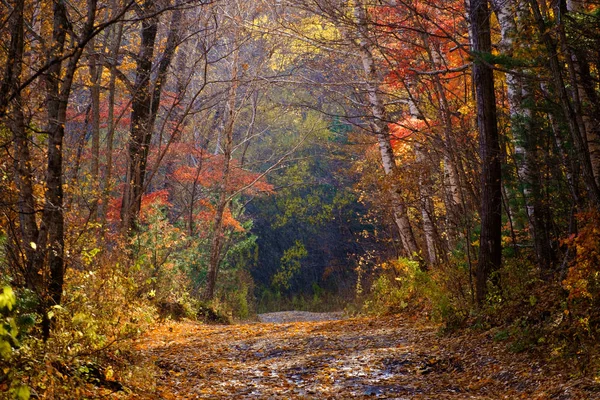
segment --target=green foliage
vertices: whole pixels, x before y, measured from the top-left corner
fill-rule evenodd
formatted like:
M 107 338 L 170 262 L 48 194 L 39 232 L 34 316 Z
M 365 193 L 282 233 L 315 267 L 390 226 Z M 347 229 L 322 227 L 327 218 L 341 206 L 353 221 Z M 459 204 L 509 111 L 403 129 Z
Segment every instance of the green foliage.
M 16 302 L 16 298 L 11 287 L 5 286 L 0 294 L 0 311 L 2 318 L 0 321 L 0 358 L 5 361 L 9 360 L 12 352 L 12 348 L 18 346 L 18 337 L 19 331 L 14 317 L 11 312 Z
M 27 381 L 32 390 L 43 398 L 95 398 L 108 388 L 122 387 L 120 381 L 132 385 L 137 379 L 142 380 L 148 372 L 143 366 L 136 366 L 131 364 L 131 339 L 135 338 L 155 321 L 155 312 L 147 300 L 138 296 L 139 289 L 130 269 L 120 263 L 109 264 L 104 252 L 94 256 L 93 269 L 86 270 L 70 269 L 66 277 L 67 282 L 63 306 L 52 306 L 48 313 L 53 325 L 52 336 L 45 343 L 39 339 L 38 332 L 34 329 L 31 335 L 19 338 L 21 346 L 13 353 L 13 381 Z M 19 302 L 22 315 L 31 315 L 27 299 Z
M 293 246 L 284 251 L 284 253 L 280 261 L 281 262 L 279 270 L 272 278 L 272 283 L 274 287 L 282 289 L 290 289 L 291 280 L 300 272 L 302 266 L 300 261 L 308 255 L 308 253 L 303 243 L 297 240 Z
M 309 140 L 303 142 L 294 154 L 294 160 L 285 167 L 272 173 L 268 179 L 278 190 L 273 195 L 253 201 L 249 209 L 256 223 L 252 232 L 257 235 L 259 268 L 252 269 L 253 276 L 261 290 L 255 294 L 262 310 L 265 303 L 271 304 L 266 309 L 278 309 L 275 299 L 275 293 L 279 293 L 279 301 L 289 305 L 293 300 L 300 307 L 309 308 L 314 291 L 312 286 L 315 282 L 329 294 L 338 291 L 344 299 L 353 290 L 348 283 L 355 280 L 353 265 L 360 251 L 356 233 L 365 230 L 361 219 L 367 208 L 358 202 L 352 186 L 357 176 L 351 172 L 351 146 L 345 147 L 347 135 L 351 128 L 339 118 L 330 119 L 313 111 L 304 111 L 297 116 L 296 112 L 285 118 L 288 123 L 285 129 L 299 132 L 313 130 Z M 307 254 L 298 262 L 290 259 L 290 249 L 297 249 L 297 242 L 301 242 Z M 306 96 L 306 93 L 288 93 L 284 96 Z M 264 295 L 263 288 L 269 287 L 269 296 Z M 273 137 L 274 142 L 282 141 L 282 137 Z M 270 148 L 264 148 L 264 152 L 270 152 Z M 291 135 L 283 132 L 281 136 Z
M 17 297 L 10 286 L 4 286 L 0 295 L 0 376 L 1 380 L 7 379 L 10 386 L 9 391 L 14 399 L 27 400 L 30 396 L 30 390 L 28 386 L 22 383 L 20 379 L 16 376 L 18 371 L 14 367 L 14 359 L 13 351 L 17 350 L 21 345 L 20 341 L 23 337 L 22 333 L 25 331 L 19 324 L 16 307 L 17 303 Z
M 283 295 L 281 291 L 268 287 L 261 287 L 258 292 L 257 305 L 257 313 L 263 313 L 294 310 L 299 311 L 322 312 L 330 312 L 344 310 L 355 305 L 354 299 L 342 297 L 339 293 L 327 291 L 314 283 L 312 293 L 296 293 Z
M 146 221 L 131 240 L 132 256 L 135 261 L 132 269 L 136 282 L 143 294 L 153 299 L 156 303 L 165 302 L 177 302 L 189 286 L 186 267 L 182 262 L 186 260 L 185 250 L 197 247 L 186 234 L 183 230 L 170 223 L 163 206 L 152 206 L 146 217 Z
M 439 306 L 442 294 L 436 284 L 426 272 L 422 271 L 418 261 L 401 258 L 400 259 L 380 265 L 382 272 L 371 286 L 370 293 L 364 305 L 364 310 L 369 314 L 381 315 L 397 313 L 409 307 L 422 310 L 426 307 L 431 310 L 433 306 Z M 425 302 L 430 303 L 425 306 Z

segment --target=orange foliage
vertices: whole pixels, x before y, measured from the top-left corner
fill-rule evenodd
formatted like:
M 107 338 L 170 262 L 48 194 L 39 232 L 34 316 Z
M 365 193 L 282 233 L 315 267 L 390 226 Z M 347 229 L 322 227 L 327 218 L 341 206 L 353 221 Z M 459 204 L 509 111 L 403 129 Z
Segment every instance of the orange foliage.
M 196 183 L 204 187 L 209 188 L 215 187 L 221 183 L 223 178 L 223 157 L 220 155 L 207 155 L 206 153 L 201 161 L 201 165 L 197 167 L 188 165 L 181 166 L 173 172 L 172 177 L 182 183 Z M 231 192 L 241 191 L 246 194 L 273 193 L 273 186 L 257 173 L 246 170 L 240 167 L 236 161 L 231 161 L 231 166 L 232 171 L 229 177 L 227 190 Z
M 412 117 L 410 117 L 403 120 L 393 123 L 388 124 L 390 130 L 391 138 L 391 143 L 395 150 L 396 149 L 406 142 L 409 137 L 415 133 L 421 132 L 428 127 L 424 120 Z
M 115 121 L 116 125 L 122 128 L 129 126 L 130 122 L 130 110 L 129 112 L 130 102 L 126 99 L 122 99 L 116 102 L 114 112 Z M 78 123 L 83 124 L 86 120 L 86 115 L 89 111 L 87 107 L 76 106 L 71 103 L 67 109 L 67 121 L 70 123 Z M 101 102 L 100 107 L 100 129 L 106 129 L 108 125 L 108 102 Z M 87 118 L 88 123 L 91 124 L 91 113 Z
M 168 207 L 172 204 L 168 201 L 169 193 L 166 189 L 146 194 L 142 196 L 141 204 L 140 217 L 142 221 L 145 221 L 156 212 L 159 208 L 164 206 Z M 113 222 L 119 221 L 121 212 L 122 202 L 122 197 L 114 197 L 109 200 L 107 214 L 107 220 Z
M 149 217 L 154 215 L 160 207 L 166 207 L 171 206 L 171 204 L 168 200 L 169 196 L 169 191 L 165 189 L 143 195 L 141 200 L 140 217 L 142 221 L 146 221 Z
M 440 7 L 439 2 L 421 1 L 400 6 L 376 7 L 370 10 L 379 28 L 389 35 L 386 46 L 392 58 L 389 66 L 391 70 L 385 83 L 393 88 L 403 88 L 402 82 L 407 79 L 417 78 L 417 71 L 425 71 L 438 68 L 432 68 L 430 57 L 422 41 L 427 40 L 429 49 L 434 49 L 437 57 L 444 56 L 443 62 L 444 68 L 450 69 L 464 64 L 466 53 L 460 51 L 461 47 L 457 45 L 457 39 L 466 35 L 466 25 L 464 18 L 464 3 L 456 1 L 449 1 L 444 3 L 444 7 Z M 461 74 L 457 72 L 449 72 L 444 75 L 444 79 L 451 80 Z
M 577 235 L 573 235 L 563 241 L 563 243 L 575 251 L 575 256 L 571 263 L 567 276 L 563 283 L 564 288 L 569 292 L 569 300 L 583 299 L 587 299 L 591 301 L 600 301 L 600 216 L 598 212 L 579 213 L 578 218 L 583 225 Z
M 213 205 L 206 199 L 201 199 L 203 200 L 198 201 L 198 205 L 201 206 L 201 210 L 194 216 L 196 220 L 204 222 L 209 223 L 213 221 L 215 217 L 216 211 Z M 228 207 L 224 210 L 223 221 L 223 225 L 226 227 L 231 228 L 237 232 L 243 232 L 245 231 L 240 222 L 234 218 L 230 208 Z

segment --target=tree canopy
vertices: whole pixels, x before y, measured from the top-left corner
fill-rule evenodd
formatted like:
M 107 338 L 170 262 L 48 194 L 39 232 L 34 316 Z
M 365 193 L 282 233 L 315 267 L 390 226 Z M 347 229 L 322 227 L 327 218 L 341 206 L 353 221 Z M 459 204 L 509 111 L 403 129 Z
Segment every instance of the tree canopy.
M 350 309 L 378 313 L 412 310 L 453 327 L 502 324 L 525 320 L 539 328 L 538 334 L 555 333 L 552 346 L 568 353 L 586 348 L 583 342 L 598 338 L 600 294 L 600 75 L 600 6 L 597 1 L 495 0 L 446 1 L 424 0 L 257 0 L 100 0 L 48 1 L 6 0 L 0 14 L 0 285 L 5 289 L 0 298 L 0 365 L 8 364 L 22 339 L 58 340 L 66 354 L 104 348 L 137 330 L 144 319 L 166 314 L 243 319 L 262 311 Z M 78 332 L 79 349 L 66 343 L 66 332 Z M 17 383 L 18 372 L 0 372 L 0 389 L 5 375 Z

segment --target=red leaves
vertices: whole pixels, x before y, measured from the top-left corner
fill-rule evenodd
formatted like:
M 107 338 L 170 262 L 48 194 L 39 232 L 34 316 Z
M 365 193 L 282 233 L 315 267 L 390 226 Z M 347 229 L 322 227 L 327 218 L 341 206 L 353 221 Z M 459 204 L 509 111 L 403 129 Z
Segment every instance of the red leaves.
M 172 177 L 181 183 L 195 183 L 207 188 L 214 188 L 221 184 L 223 179 L 224 160 L 221 155 L 205 155 L 198 163 L 198 166 L 182 165 L 173 172 Z M 232 193 L 240 191 L 247 194 L 273 193 L 273 186 L 267 182 L 260 174 L 243 169 L 237 162 L 231 161 L 230 167 L 232 170 L 229 177 L 227 191 Z
M 576 255 L 572 261 L 565 280 L 563 282 L 563 286 L 569 293 L 569 300 L 583 299 L 587 299 L 592 302 L 596 302 L 600 301 L 600 227 L 600 216 L 597 212 L 579 213 L 578 219 L 582 225 L 577 235 L 572 234 L 569 238 L 563 240 L 563 243 L 574 250 Z
M 154 192 L 142 196 L 140 212 L 140 220 L 145 221 L 162 207 L 171 206 L 170 202 L 168 200 L 169 196 L 169 192 L 166 190 L 162 190 Z
M 406 118 L 395 123 L 389 123 L 390 134 L 392 135 L 393 139 L 397 141 L 408 137 L 412 134 L 423 130 L 427 128 L 427 124 L 424 120 L 410 117 L 411 118 Z
M 130 102 L 126 99 L 121 99 L 120 101 L 116 102 L 114 111 L 115 121 L 115 125 L 121 128 L 125 128 L 128 127 L 131 121 L 129 112 Z M 91 114 L 86 116 L 90 110 L 87 107 L 74 105 L 71 103 L 67 109 L 67 121 L 70 123 L 78 123 L 82 124 L 88 121 L 91 125 Z M 108 102 L 104 101 L 100 103 L 100 129 L 106 129 L 108 125 Z
M 205 222 L 210 224 L 215 219 L 216 211 L 214 206 L 208 201 L 204 199 L 200 199 L 195 205 L 200 206 L 200 211 L 195 214 L 194 217 L 195 220 Z M 223 219 L 223 225 L 228 228 L 231 228 L 237 232 L 244 232 L 244 229 L 239 221 L 235 219 L 229 207 L 224 210 Z

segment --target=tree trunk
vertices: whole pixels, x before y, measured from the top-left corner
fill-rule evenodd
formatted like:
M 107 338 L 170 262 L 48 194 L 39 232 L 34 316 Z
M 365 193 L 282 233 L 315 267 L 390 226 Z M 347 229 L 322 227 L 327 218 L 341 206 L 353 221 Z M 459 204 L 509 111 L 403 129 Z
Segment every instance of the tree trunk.
M 159 21 L 157 16 L 153 15 L 154 2 L 146 1 L 143 11 L 147 14 L 142 23 L 142 42 L 137 64 L 132 111 L 128 158 L 128 166 L 121 212 L 121 230 L 127 233 L 135 228 L 141 205 L 141 200 L 145 187 L 144 185 L 149 148 L 160 103 L 162 90 L 167 76 L 167 72 L 179 43 L 179 35 L 181 15 L 181 9 L 176 8 L 173 12 L 164 53 L 158 65 L 156 73 L 156 78 L 152 87 L 150 83 L 152 72 L 153 57 Z
M 206 291 L 204 296 L 206 300 L 212 300 L 214 297 L 218 274 L 219 267 L 222 256 L 221 254 L 224 242 L 224 232 L 223 219 L 225 211 L 230 201 L 230 194 L 228 188 L 229 184 L 230 170 L 233 147 L 233 133 L 235 124 L 236 114 L 235 110 L 238 86 L 238 57 L 239 53 L 236 48 L 233 62 L 231 76 L 232 80 L 228 95 L 225 116 L 226 119 L 221 138 L 223 154 L 223 173 L 219 188 L 217 205 L 213 228 L 213 234 L 211 242 Z
M 95 222 L 97 218 L 99 191 L 99 169 L 100 147 L 100 88 L 102 72 L 102 65 L 99 61 L 98 53 L 95 48 L 95 40 L 91 40 L 89 44 L 89 70 L 91 81 L 90 89 L 91 105 L 91 129 L 92 133 L 91 156 L 91 167 L 90 176 L 93 198 L 90 210 L 90 221 Z
M 369 103 L 371 110 L 371 128 L 377 140 L 385 174 L 388 178 L 389 192 L 392 203 L 394 218 L 399 230 L 405 256 L 410 257 L 415 257 L 419 251 L 410 222 L 400 186 L 397 180 L 399 174 L 390 140 L 390 132 L 383 103 L 377 87 L 378 78 L 376 73 L 375 64 L 368 35 L 369 32 L 366 13 L 362 1 L 356 1 L 354 7 L 354 16 L 356 24 L 357 48 L 362 63 Z
M 415 158 L 418 177 L 418 185 L 420 204 L 420 208 L 425 244 L 426 258 L 429 265 L 434 265 L 437 263 L 435 222 L 433 216 L 434 211 L 432 199 L 433 195 L 433 189 L 431 183 L 431 172 L 426 156 L 427 152 L 423 143 L 424 135 L 421 135 L 412 142 L 415 154 Z M 423 119 L 422 115 L 417 107 L 414 95 L 410 93 L 411 85 L 406 82 L 405 88 L 409 93 L 409 113 L 412 119 L 416 120 Z
M 484 54 L 491 53 L 490 15 L 487 0 L 471 0 L 469 13 L 470 17 L 472 50 L 476 58 L 473 65 L 473 80 L 476 94 L 477 110 L 477 120 L 479 132 L 481 166 L 481 208 L 480 212 L 481 224 L 480 245 L 478 265 L 476 276 L 476 299 L 479 304 L 485 300 L 487 293 L 487 282 L 491 273 L 498 270 L 501 265 L 501 206 L 502 202 L 501 183 L 501 155 L 497 122 L 493 72 L 492 68 L 477 58 Z
M 426 248 L 427 258 L 429 265 L 433 265 L 437 264 L 436 245 L 436 233 L 434 217 L 434 211 L 432 198 L 433 194 L 433 189 L 430 180 L 430 172 L 427 167 L 426 153 L 423 144 L 419 143 L 415 143 L 415 153 L 417 165 L 419 172 L 418 182 L 419 190 L 422 222 Z
M 585 53 L 579 49 L 575 44 L 568 40 L 572 36 L 568 36 L 566 29 L 576 23 L 571 15 L 582 11 L 585 1 L 567 1 L 566 3 L 558 1 L 555 6 L 561 18 L 559 22 L 559 36 L 562 50 L 565 54 L 570 76 L 572 97 L 576 105 L 576 109 L 581 115 L 581 122 L 590 156 L 592 171 L 596 180 L 596 184 L 600 186 L 600 101 L 594 86 L 594 79 L 591 75 L 590 66 Z
M 108 87 L 108 105 L 106 151 L 106 169 L 104 179 L 102 194 L 102 209 L 101 218 L 102 226 L 106 226 L 106 221 L 108 209 L 108 203 L 112 186 L 112 171 L 114 136 L 116 125 L 114 112 L 115 108 L 116 71 L 123 30 L 123 23 L 119 23 L 112 28 L 112 42 L 110 45 L 110 75 Z
M 67 34 L 70 24 L 67 15 L 67 6 L 64 1 L 59 0 L 54 3 L 54 13 L 52 43 L 48 56 L 51 66 L 45 75 L 47 114 L 48 121 L 46 131 L 48 138 L 45 202 L 43 212 L 38 244 L 47 258 L 49 273 L 48 293 L 42 302 L 47 307 L 61 302 L 65 268 L 64 259 L 64 228 L 62 152 L 67 105 L 74 76 L 83 50 L 81 46 L 76 49 L 63 70 L 63 63 L 58 61 L 63 53 Z M 96 0 L 88 0 L 87 7 L 87 16 L 81 37 L 89 39 L 92 34 L 96 11 Z M 45 338 L 49 338 L 50 324 L 45 311 L 42 330 Z
M 443 177 L 444 199 L 446 211 L 446 226 L 447 232 L 445 245 L 449 248 L 454 248 L 459 234 L 456 223 L 464 218 L 464 203 L 457 160 L 458 156 L 454 142 L 451 109 L 446 96 L 446 92 L 443 86 L 439 75 L 435 74 L 432 78 L 439 108 L 438 117 L 443 123 L 443 136 L 440 140 L 443 144 Z M 434 48 L 426 34 L 421 34 L 423 44 L 428 53 L 429 60 L 434 70 L 444 67 L 444 62 L 440 59 L 441 55 L 438 49 Z
M 17 204 L 19 216 L 19 225 L 20 237 L 15 237 L 15 241 L 21 249 L 23 256 L 24 271 L 26 287 L 41 296 L 43 287 L 43 266 L 39 261 L 37 250 L 39 230 L 36 218 L 36 204 L 34 195 L 32 161 L 30 153 L 21 96 L 18 90 L 21 82 L 24 46 L 24 0 L 15 1 L 10 21 L 11 38 L 7 61 L 7 70 L 2 87 L 3 97 L 9 98 L 9 93 L 14 93 L 14 98 L 11 103 L 6 105 L 12 117 L 8 120 L 7 125 L 11 131 L 13 136 L 15 176 L 15 182 L 18 192 Z
M 152 65 L 155 43 L 158 30 L 158 17 L 153 14 L 154 6 L 152 1 L 146 0 L 143 5 L 144 11 L 147 15 L 142 15 L 141 44 L 136 64 L 136 76 L 133 96 L 129 144 L 128 148 L 127 171 L 121 209 L 121 228 L 124 233 L 129 232 L 135 228 L 136 219 L 140 211 L 145 169 L 148 153 L 148 147 L 153 127 L 149 126 L 152 95 L 150 88 Z
M 532 110 L 525 105 L 532 102 L 533 95 L 530 84 L 521 74 L 506 74 L 507 96 L 512 131 L 514 140 L 515 156 L 517 171 L 525 206 L 526 215 L 533 241 L 536 260 L 542 276 L 547 276 L 551 268 L 553 259 L 551 245 L 545 220 L 548 210 L 543 204 L 541 185 L 540 167 L 538 162 L 539 154 L 539 130 L 534 124 Z M 524 23 L 527 12 L 522 5 L 518 5 L 513 1 L 507 1 L 493 0 L 494 9 L 500 24 L 502 40 L 499 47 L 505 54 L 512 55 L 514 44 L 514 39 L 520 27 L 524 27 Z
M 550 33 L 551 31 L 548 27 L 541 11 L 537 0 L 529 0 L 535 22 L 540 33 L 542 42 L 547 52 L 552 81 L 555 90 L 558 96 L 563 113 L 582 168 L 583 178 L 587 191 L 588 199 L 591 205 L 597 209 L 600 208 L 600 189 L 595 179 L 589 152 L 587 146 L 580 124 L 578 122 L 581 118 L 577 114 L 564 81 L 561 65 L 558 58 L 557 45 Z

